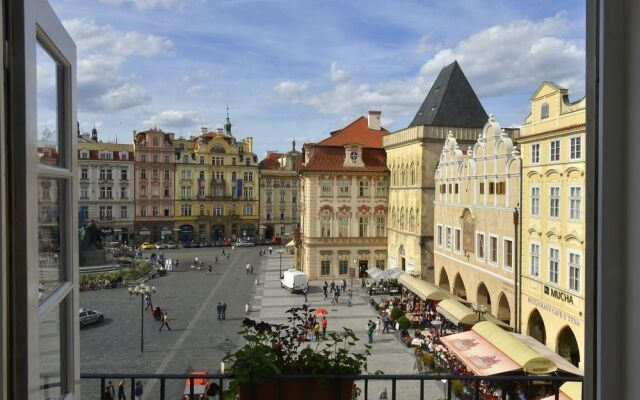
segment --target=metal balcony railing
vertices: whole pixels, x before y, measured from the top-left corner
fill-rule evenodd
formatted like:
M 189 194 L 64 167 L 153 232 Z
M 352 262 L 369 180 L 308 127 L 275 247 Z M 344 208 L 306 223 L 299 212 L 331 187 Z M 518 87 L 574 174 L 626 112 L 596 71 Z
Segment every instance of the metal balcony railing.
M 498 398 L 505 400 L 509 391 L 509 387 L 513 388 L 515 384 L 519 385 L 526 399 L 534 399 L 533 384 L 545 383 L 552 391 L 552 395 L 556 400 L 560 399 L 560 386 L 566 382 L 583 382 L 583 377 L 574 376 L 538 375 L 505 375 L 483 376 L 409 374 L 405 375 L 279 375 L 272 378 L 279 381 L 307 379 L 315 379 L 327 382 L 356 382 L 361 392 L 357 398 L 367 400 L 377 398 L 377 393 L 370 393 L 369 382 L 386 382 L 385 388 L 390 386 L 387 397 L 391 400 L 401 399 L 402 395 L 398 393 L 398 382 L 413 382 L 419 391 L 419 400 L 430 400 L 425 393 L 425 381 L 432 381 L 445 383 L 446 388 L 442 398 L 446 400 L 458 399 L 471 400 L 483 400 L 487 398 L 481 391 L 481 383 L 489 384 L 496 388 L 502 388 L 500 398 L 492 394 L 492 399 Z M 195 399 L 194 386 L 194 379 L 208 379 L 210 384 L 214 383 L 221 389 L 217 398 L 221 399 L 225 398 L 223 391 L 228 388 L 228 383 L 233 379 L 233 375 L 221 374 L 196 375 L 186 374 L 142 374 L 120 373 L 81 373 L 81 380 L 100 380 L 101 400 L 105 399 L 105 387 L 108 380 L 116 381 L 122 379 L 129 381 L 130 399 L 134 399 L 135 380 L 152 380 L 159 381 L 159 400 L 167 400 L 167 381 L 178 381 L 183 389 L 186 381 L 190 379 L 190 399 Z M 472 393 L 468 393 L 461 397 L 455 397 L 452 390 L 452 381 L 460 381 L 472 388 Z M 335 392 L 332 399 L 337 400 L 351 400 L 355 397 L 344 398 L 340 384 L 334 384 Z M 256 385 L 248 388 L 249 399 L 256 399 Z M 309 390 L 307 393 L 300 393 L 299 400 L 312 399 L 312 394 Z M 146 397 L 151 398 L 150 394 L 145 393 Z M 281 389 L 282 384 L 276 386 Z

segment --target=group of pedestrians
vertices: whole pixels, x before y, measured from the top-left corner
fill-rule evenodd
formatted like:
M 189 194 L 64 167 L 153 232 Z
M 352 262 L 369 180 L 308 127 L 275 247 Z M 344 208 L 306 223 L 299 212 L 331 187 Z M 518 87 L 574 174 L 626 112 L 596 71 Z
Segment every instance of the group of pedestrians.
M 227 305 L 224 301 L 220 301 L 217 306 L 217 319 L 220 320 L 224 320 L 226 319 L 226 315 Z
M 254 269 L 254 268 L 253 264 L 249 263 L 247 263 L 246 266 L 246 274 L 251 275 L 253 275 Z
M 344 278 L 341 282 L 337 284 L 333 280 L 330 285 L 325 280 L 323 287 L 323 292 L 324 300 L 327 300 L 330 295 L 331 297 L 331 304 L 338 304 L 340 296 L 347 291 L 347 283 Z M 352 296 L 351 288 L 347 294 L 348 301 L 348 305 L 351 306 Z
M 120 379 L 117 389 L 117 398 L 116 395 L 116 389 L 111 380 L 105 387 L 104 392 L 103 399 L 108 400 L 125 400 L 128 398 L 126 396 L 125 383 L 124 379 Z M 142 400 L 143 390 L 142 382 L 139 379 L 135 384 L 134 391 L 134 395 L 136 400 Z

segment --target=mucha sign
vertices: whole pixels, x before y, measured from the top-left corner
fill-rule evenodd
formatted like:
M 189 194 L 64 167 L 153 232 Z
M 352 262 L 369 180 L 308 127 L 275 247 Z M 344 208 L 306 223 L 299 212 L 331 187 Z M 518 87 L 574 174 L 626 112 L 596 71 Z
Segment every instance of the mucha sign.
M 570 294 L 549 286 L 545 285 L 544 288 L 544 293 L 547 295 L 557 299 L 568 304 L 574 305 L 574 300 L 572 295 Z

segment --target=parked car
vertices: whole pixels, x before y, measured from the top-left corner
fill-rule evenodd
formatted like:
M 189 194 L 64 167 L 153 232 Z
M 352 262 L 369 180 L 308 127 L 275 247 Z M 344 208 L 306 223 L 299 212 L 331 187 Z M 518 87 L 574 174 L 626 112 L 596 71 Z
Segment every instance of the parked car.
M 231 240 L 227 239 L 225 239 L 224 241 L 223 239 L 222 246 L 231 246 Z
M 249 247 L 254 246 L 256 245 L 252 242 L 248 241 L 241 241 L 236 244 L 237 247 Z
M 80 328 L 90 324 L 104 321 L 104 315 L 102 312 L 85 308 L 81 308 L 79 311 Z
M 271 243 L 271 244 L 276 245 L 281 245 L 282 243 L 282 238 L 280 236 L 276 236 L 272 238 Z
M 141 249 L 144 250 L 154 250 L 156 249 L 156 245 L 152 243 L 148 242 L 143 242 L 140 246 Z
M 179 245 L 177 243 L 171 242 L 166 242 L 167 249 L 175 249 L 179 248 Z

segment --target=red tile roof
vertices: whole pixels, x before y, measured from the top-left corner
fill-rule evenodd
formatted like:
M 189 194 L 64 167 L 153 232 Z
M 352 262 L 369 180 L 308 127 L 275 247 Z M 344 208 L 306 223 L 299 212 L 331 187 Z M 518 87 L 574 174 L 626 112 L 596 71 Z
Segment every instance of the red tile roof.
M 290 155 L 290 153 L 286 153 L 270 152 L 259 164 L 259 169 L 273 170 L 277 170 L 281 167 L 279 161 L 281 157 L 286 155 Z M 296 153 L 296 170 L 300 170 L 302 166 L 302 157 L 300 153 Z
M 362 158 L 365 165 L 364 167 L 344 167 L 345 153 L 345 148 L 337 146 L 315 145 L 306 145 L 314 147 L 312 157 L 302 169 L 304 171 L 325 171 L 384 172 L 388 171 L 386 164 L 386 154 L 383 148 L 363 148 Z
M 377 130 L 369 129 L 367 118 L 361 116 L 350 124 L 343 128 L 329 133 L 331 136 L 319 142 L 320 145 L 341 146 L 348 144 L 360 144 L 366 148 L 382 148 L 382 138 L 389 132 L 385 129 Z

